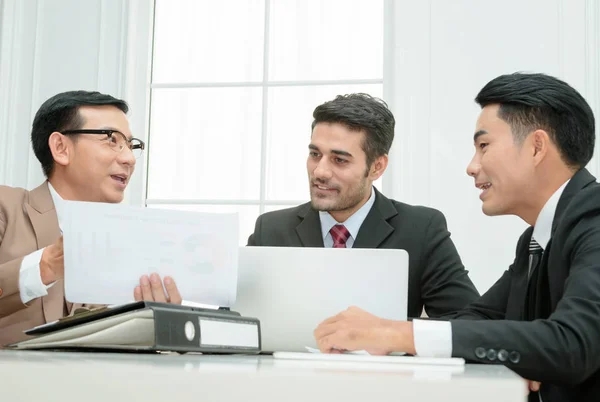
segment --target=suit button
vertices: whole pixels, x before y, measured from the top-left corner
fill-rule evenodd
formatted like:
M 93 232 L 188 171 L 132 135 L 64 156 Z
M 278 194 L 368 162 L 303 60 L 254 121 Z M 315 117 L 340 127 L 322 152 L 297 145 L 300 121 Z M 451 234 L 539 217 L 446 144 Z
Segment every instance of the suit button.
M 496 359 L 497 355 L 497 353 L 495 349 L 489 349 L 487 352 L 487 356 L 488 360 L 493 361 Z
M 475 350 L 475 354 L 477 358 L 482 359 L 486 357 L 486 350 L 482 347 L 477 347 Z
M 511 351 L 509 355 L 509 359 L 512 363 L 516 364 L 520 362 L 520 353 L 515 351 Z
M 507 351 L 503 349 L 502 348 L 499 352 L 498 350 L 498 354 L 497 356 L 499 361 L 504 362 L 508 359 L 508 355 L 509 355 Z

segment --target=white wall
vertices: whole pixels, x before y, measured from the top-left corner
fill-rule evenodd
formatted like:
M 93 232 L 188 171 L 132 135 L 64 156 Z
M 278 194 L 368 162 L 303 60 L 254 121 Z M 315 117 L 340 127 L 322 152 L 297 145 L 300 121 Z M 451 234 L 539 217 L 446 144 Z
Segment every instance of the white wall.
M 33 118 L 41 103 L 51 96 L 62 91 L 81 89 L 96 90 L 127 100 L 131 105 L 130 120 L 133 132 L 142 139 L 147 131 L 147 103 L 151 22 L 152 0 L 25 0 L 3 0 L 0 29 L 0 184 L 32 188 L 40 184 L 44 179 L 40 166 L 31 149 L 29 136 Z M 127 201 L 141 204 L 145 177 L 142 173 L 133 176 Z M 141 171 L 145 171 L 143 161 L 137 168 Z
M 484 217 L 478 192 L 464 170 L 474 151 L 472 139 L 479 108 L 472 100 L 484 84 L 498 75 L 518 71 L 543 72 L 563 78 L 581 92 L 592 105 L 598 122 L 600 118 L 600 65 L 598 56 L 600 47 L 600 3 L 594 0 L 507 0 L 500 2 L 472 0 L 397 0 L 389 5 L 387 18 L 394 21 L 393 40 L 386 46 L 394 51 L 384 77 L 384 89 L 397 119 L 396 138 L 392 153 L 391 174 L 386 184 L 392 184 L 391 194 L 397 199 L 438 208 L 446 215 L 451 232 L 464 262 L 480 291 L 485 291 L 496 280 L 512 261 L 517 238 L 526 226 L 516 217 Z M 600 172 L 600 159 L 597 145 L 596 156 L 588 168 L 596 177 Z M 391 78 L 394 85 L 386 87 Z
M 387 0 L 386 5 L 386 26 L 385 95 L 398 121 L 390 168 L 384 177 L 387 195 L 402 201 L 433 206 L 445 213 L 453 238 L 474 281 L 481 291 L 486 290 L 512 261 L 516 239 L 525 226 L 515 217 L 487 218 L 482 213 L 477 191 L 464 171 L 473 151 L 472 136 L 478 108 L 472 100 L 482 86 L 497 75 L 517 71 L 541 71 L 564 78 L 586 96 L 600 121 L 600 3 L 594 0 L 507 0 L 500 2 L 473 0 Z M 30 125 L 35 111 L 46 98 L 60 91 L 74 89 L 96 89 L 126 99 L 132 106 L 130 118 L 135 136 L 146 137 L 147 131 L 148 78 L 152 0 L 0 0 L 0 146 L 0 183 L 31 188 L 43 180 L 37 160 L 31 156 L 29 140 Z M 144 196 L 145 168 L 140 165 L 128 191 L 128 202 L 141 205 Z M 600 160 L 597 155 L 588 168 L 596 175 L 600 174 Z

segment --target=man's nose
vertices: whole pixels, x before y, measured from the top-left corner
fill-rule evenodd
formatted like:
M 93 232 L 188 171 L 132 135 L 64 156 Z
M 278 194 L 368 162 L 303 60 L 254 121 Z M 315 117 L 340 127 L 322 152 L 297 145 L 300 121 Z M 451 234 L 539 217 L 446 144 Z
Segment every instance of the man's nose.
M 468 165 L 466 171 L 467 175 L 471 176 L 472 177 L 476 177 L 479 173 L 481 169 L 481 166 L 479 161 L 477 157 L 475 155 Z
M 132 149 L 128 148 L 130 147 L 125 147 L 119 154 L 117 160 L 120 164 L 126 164 L 124 165 L 134 166 L 136 163 L 136 159 Z
M 321 159 L 318 163 L 313 172 L 313 176 L 318 179 L 326 180 L 332 177 L 332 171 L 327 160 L 325 158 L 321 158 Z

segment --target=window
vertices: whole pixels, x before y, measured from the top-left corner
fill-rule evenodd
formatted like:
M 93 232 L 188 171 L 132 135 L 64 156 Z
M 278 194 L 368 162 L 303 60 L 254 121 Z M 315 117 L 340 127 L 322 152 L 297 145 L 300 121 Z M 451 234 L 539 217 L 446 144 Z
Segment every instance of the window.
M 176 208 L 210 212 L 240 212 L 240 244 L 245 244 L 260 213 L 304 203 L 309 197 L 306 164 L 313 108 L 339 94 L 362 91 L 381 98 L 383 90 L 383 0 L 221 0 L 156 0 L 151 92 L 150 135 L 148 151 L 148 176 L 146 204 L 150 207 Z

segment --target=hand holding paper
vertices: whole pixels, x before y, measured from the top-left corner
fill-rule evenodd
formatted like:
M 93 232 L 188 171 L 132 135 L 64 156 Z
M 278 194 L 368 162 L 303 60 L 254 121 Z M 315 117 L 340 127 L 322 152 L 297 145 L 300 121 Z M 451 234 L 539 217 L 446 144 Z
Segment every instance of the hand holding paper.
M 152 301 L 176 304 L 182 304 L 182 298 L 173 278 L 166 276 L 162 281 L 158 274 L 154 273 L 149 276 L 143 275 L 140 279 L 140 285 L 136 286 L 134 293 L 134 297 L 135 301 Z

